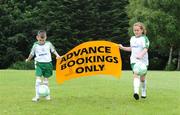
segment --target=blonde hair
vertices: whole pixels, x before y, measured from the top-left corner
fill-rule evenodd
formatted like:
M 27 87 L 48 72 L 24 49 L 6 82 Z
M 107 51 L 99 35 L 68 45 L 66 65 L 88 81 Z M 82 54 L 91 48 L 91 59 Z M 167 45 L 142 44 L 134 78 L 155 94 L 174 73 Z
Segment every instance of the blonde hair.
M 133 28 L 134 26 L 138 26 L 143 30 L 143 34 L 146 35 L 147 33 L 147 31 L 145 25 L 141 22 L 136 22 L 138 23 L 134 23 Z

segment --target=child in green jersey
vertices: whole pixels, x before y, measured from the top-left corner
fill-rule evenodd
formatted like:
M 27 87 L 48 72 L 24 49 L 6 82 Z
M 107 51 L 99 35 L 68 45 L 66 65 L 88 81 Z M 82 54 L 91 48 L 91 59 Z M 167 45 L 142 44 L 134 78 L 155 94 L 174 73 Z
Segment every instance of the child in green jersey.
M 124 50 L 125 51 L 130 51 L 131 53 L 130 61 L 132 69 L 133 70 L 135 63 L 137 63 L 139 61 L 143 63 L 147 66 L 149 65 L 148 55 L 149 41 L 146 35 L 146 29 L 143 23 L 139 22 L 138 22 L 133 25 L 133 31 L 135 36 L 132 36 L 130 40 L 130 47 L 125 47 L 121 44 L 119 44 L 120 49 Z M 145 74 L 140 76 L 136 73 L 133 72 L 133 81 L 134 91 L 134 95 L 133 95 L 136 100 L 140 99 L 139 98 L 139 91 L 140 83 L 141 81 L 142 88 L 141 93 L 141 98 L 146 98 L 146 79 L 145 81 L 146 72 Z
M 42 84 L 49 86 L 48 82 L 48 78 L 51 76 L 52 76 L 53 71 L 52 60 L 51 54 L 52 52 L 55 56 L 56 54 L 56 58 L 60 58 L 59 54 L 57 52 L 51 42 L 47 41 L 46 42 L 47 36 L 46 31 L 42 30 L 41 30 L 39 31 L 38 32 L 36 38 L 37 40 L 38 41 L 34 43 L 28 58 L 27 57 L 26 62 L 30 61 L 34 56 L 35 58 L 34 57 L 35 63 L 35 72 L 36 76 L 35 89 L 35 97 L 31 100 L 35 102 L 37 102 L 38 101 L 40 97 L 38 93 L 38 87 Z M 46 98 L 46 100 L 50 100 L 50 94 L 44 98 Z

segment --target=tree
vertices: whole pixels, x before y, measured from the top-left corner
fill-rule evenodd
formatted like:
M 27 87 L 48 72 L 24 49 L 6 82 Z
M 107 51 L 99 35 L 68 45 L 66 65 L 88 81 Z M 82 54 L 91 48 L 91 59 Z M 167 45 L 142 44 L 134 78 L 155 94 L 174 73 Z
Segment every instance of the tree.
M 131 24 L 137 21 L 141 21 L 145 23 L 147 26 L 149 32 L 148 36 L 154 39 L 150 39 L 150 40 L 152 44 L 152 49 L 156 51 L 161 52 L 161 54 L 162 54 L 169 51 L 169 57 L 168 61 L 167 66 L 171 65 L 174 48 L 178 49 L 177 53 L 178 51 L 179 53 L 180 46 L 177 44 L 180 42 L 179 29 L 179 20 L 178 9 L 180 8 L 180 4 L 179 0 L 142 0 L 144 1 L 140 0 L 133 1 L 135 0 L 130 0 L 130 3 L 128 7 L 127 8 L 128 14 L 130 18 L 130 24 Z M 161 50 L 157 50 L 159 49 L 161 49 Z
M 1 29 L 0 34 L 1 41 L 0 50 L 1 48 L 0 55 L 1 55 L 0 60 L 1 61 L 0 66 L 2 68 L 6 68 L 13 63 L 17 61 L 23 61 L 26 56 L 28 56 L 29 51 L 34 41 L 36 40 L 35 37 L 37 30 L 41 29 L 45 29 L 48 35 L 48 39 L 53 43 L 60 54 L 64 54 L 71 49 L 80 43 L 92 40 L 97 40 L 101 39 L 120 43 L 124 42 L 128 36 L 127 32 L 128 24 L 128 19 L 125 11 L 125 7 L 128 3 L 128 0 L 91 0 L 42 0 L 21 0 L 23 1 L 15 0 L 11 0 L 7 1 L 1 1 L 0 8 L 1 13 L 0 22 Z
M 0 7 L 0 43 L 1 41 L 0 50 L 0 68 L 6 68 L 13 63 L 19 60 L 24 60 L 26 52 L 28 51 L 29 53 L 28 47 L 27 49 L 28 43 L 27 39 L 29 36 L 33 36 L 31 34 L 32 29 L 36 23 L 32 23 L 34 22 L 29 18 L 27 14 L 29 13 L 28 10 L 32 8 L 31 5 L 27 4 L 26 5 L 26 1 L 10 0 L 12 1 L 0 1 L 1 2 Z
M 127 1 L 121 1 L 117 0 L 113 1 L 109 0 L 98 0 L 100 1 L 92 0 L 60 0 L 62 1 L 57 0 L 51 1 L 52 0 L 48 0 L 43 2 L 39 2 L 38 10 L 34 12 L 37 15 L 36 22 L 38 22 L 40 26 L 41 24 L 41 28 L 45 28 L 48 32 L 49 38 L 55 43 L 56 47 L 60 48 L 60 52 L 64 53 L 71 49 L 73 47 L 83 42 L 91 40 L 95 40 L 102 39 L 116 42 L 120 41 L 120 36 L 125 39 L 128 35 L 127 36 L 128 19 L 124 9 L 127 3 Z

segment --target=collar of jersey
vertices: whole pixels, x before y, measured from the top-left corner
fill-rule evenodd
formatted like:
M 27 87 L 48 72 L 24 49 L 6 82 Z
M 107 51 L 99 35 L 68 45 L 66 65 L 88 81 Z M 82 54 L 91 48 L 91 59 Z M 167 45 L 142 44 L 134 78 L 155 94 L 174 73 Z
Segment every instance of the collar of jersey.
M 46 42 L 44 44 L 40 44 L 38 41 L 38 45 L 44 45 Z

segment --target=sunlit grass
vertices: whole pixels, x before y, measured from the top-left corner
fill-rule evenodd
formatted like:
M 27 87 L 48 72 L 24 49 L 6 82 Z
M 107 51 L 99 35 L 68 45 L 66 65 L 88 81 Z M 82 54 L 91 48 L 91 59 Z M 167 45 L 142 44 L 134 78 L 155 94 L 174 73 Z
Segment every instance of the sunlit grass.
M 34 81 L 35 83 L 34 71 L 6 70 L 0 70 L 0 115 L 180 115 L 180 72 L 149 71 L 147 77 L 147 99 L 141 99 L 137 101 L 133 99 L 132 76 L 132 71 L 123 71 L 121 78 L 117 79 L 113 77 L 107 76 L 85 77 L 71 80 L 67 81 L 60 85 L 57 84 L 55 80 L 55 76 L 50 78 L 50 85 L 52 101 L 47 101 L 43 99 L 36 103 L 32 102 L 31 100 L 34 95 Z

